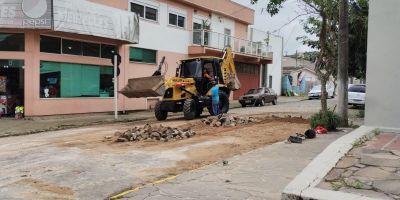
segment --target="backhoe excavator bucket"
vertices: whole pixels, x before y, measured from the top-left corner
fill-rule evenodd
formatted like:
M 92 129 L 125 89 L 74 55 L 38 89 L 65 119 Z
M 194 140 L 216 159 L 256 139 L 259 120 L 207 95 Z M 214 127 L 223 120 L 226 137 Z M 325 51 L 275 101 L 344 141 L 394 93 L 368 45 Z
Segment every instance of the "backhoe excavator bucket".
M 152 76 L 150 77 L 146 77 L 129 79 L 127 85 L 120 91 L 118 92 L 129 98 L 153 97 L 163 96 L 165 91 L 164 82 L 164 76 Z

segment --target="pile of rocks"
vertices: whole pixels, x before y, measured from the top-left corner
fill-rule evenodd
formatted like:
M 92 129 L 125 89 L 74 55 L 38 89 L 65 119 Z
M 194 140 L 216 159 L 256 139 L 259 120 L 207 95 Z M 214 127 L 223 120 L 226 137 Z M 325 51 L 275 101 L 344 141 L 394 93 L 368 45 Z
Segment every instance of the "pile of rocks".
M 215 116 L 211 116 L 201 120 L 203 123 L 212 127 L 222 127 L 220 126 L 229 127 L 234 127 L 234 126 L 246 124 L 259 122 L 261 121 L 255 118 L 246 116 L 244 117 L 235 116 L 227 114 L 220 114 L 222 115 Z
M 124 132 L 116 132 L 114 135 L 118 138 L 114 141 L 117 142 L 121 142 L 149 140 L 156 140 L 165 142 L 178 140 L 192 137 L 196 135 L 196 133 L 190 129 L 182 129 L 167 127 L 165 127 L 161 125 L 156 126 L 152 126 L 148 124 L 147 124 L 143 127 L 135 127 Z

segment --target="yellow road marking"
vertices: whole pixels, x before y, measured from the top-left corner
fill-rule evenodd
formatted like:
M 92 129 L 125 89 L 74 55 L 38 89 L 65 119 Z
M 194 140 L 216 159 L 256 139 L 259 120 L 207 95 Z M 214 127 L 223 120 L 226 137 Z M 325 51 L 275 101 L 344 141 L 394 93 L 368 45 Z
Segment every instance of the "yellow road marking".
M 177 176 L 177 175 L 173 176 L 167 177 L 166 178 L 158 180 L 152 183 L 153 184 L 158 184 L 171 180 L 175 179 Z
M 130 193 L 138 192 L 142 187 L 141 185 L 140 187 L 138 187 L 128 190 L 122 192 L 118 194 L 111 197 L 109 198 L 112 200 L 114 200 L 122 197 Z M 155 184 L 160 184 L 166 182 L 170 180 L 176 179 L 177 175 L 173 176 L 171 176 L 155 181 L 149 184 L 157 185 Z
M 111 197 L 110 199 L 112 200 L 120 198 L 130 193 L 136 192 L 140 190 L 139 189 L 142 187 L 138 187 L 131 189 L 120 193 Z

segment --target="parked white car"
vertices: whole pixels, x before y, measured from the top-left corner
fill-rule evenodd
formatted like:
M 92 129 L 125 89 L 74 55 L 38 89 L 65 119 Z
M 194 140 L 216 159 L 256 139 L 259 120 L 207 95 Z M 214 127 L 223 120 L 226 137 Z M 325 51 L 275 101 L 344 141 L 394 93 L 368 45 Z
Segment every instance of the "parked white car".
M 357 105 L 365 105 L 365 99 L 366 85 L 364 84 L 350 84 L 348 88 L 348 104 L 356 106 Z
M 308 94 L 308 98 L 310 99 L 319 98 L 321 97 L 321 85 L 317 85 L 313 87 Z M 333 88 L 332 84 L 328 84 L 326 85 L 328 96 L 327 98 L 333 98 L 334 96 L 334 86 Z

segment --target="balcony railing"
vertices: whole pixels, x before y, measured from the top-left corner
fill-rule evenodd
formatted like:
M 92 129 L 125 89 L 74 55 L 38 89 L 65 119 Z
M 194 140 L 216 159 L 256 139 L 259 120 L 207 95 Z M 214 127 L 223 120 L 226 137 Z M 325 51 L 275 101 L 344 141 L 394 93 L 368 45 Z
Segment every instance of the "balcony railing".
M 254 42 L 247 40 L 237 38 L 232 36 L 219 33 L 208 30 L 192 30 L 192 44 L 195 45 L 203 46 L 222 50 L 226 47 L 231 47 L 232 51 L 236 53 L 246 54 L 254 56 L 265 57 L 270 57 L 271 47 L 264 44 L 260 42 Z

